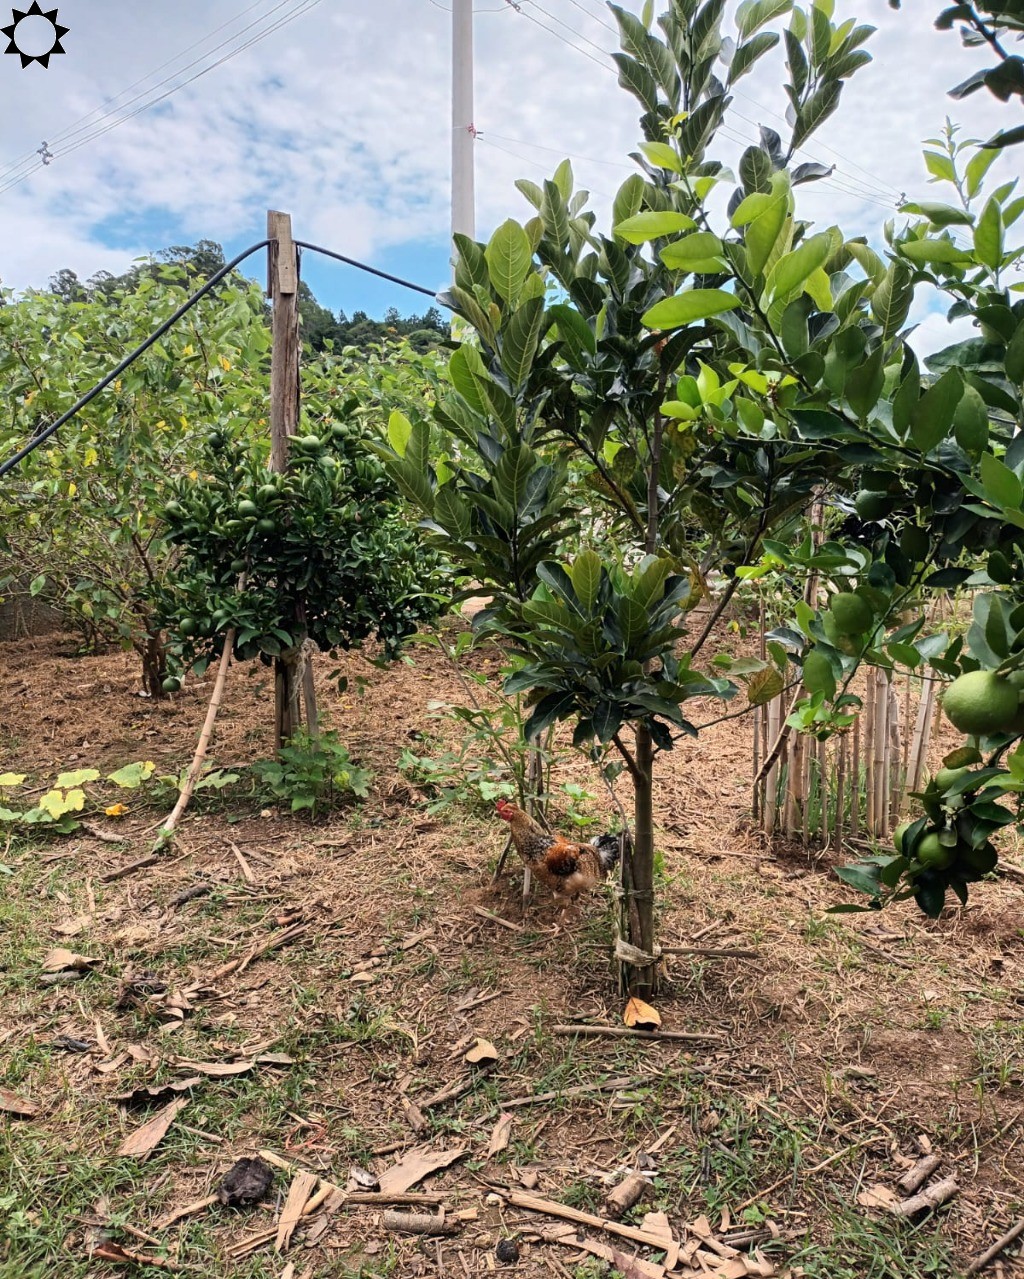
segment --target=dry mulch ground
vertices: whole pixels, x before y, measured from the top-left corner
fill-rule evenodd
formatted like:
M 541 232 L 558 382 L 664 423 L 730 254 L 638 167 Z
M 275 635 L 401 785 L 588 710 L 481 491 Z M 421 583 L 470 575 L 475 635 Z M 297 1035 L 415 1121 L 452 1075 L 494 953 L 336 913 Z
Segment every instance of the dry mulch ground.
M 462 726 L 433 704 L 466 700 L 449 663 L 428 647 L 387 671 L 354 654 L 339 663 L 350 685 L 339 697 L 324 658 L 317 671 L 323 709 L 357 761 L 375 771 L 372 798 L 314 822 L 276 810 L 243 782 L 225 792 L 201 791 L 172 849 L 155 865 L 117 879 L 111 873 L 146 853 L 169 803 L 128 794 L 129 812 L 62 839 L 12 842 L 0 857 L 8 887 L 0 929 L 0 1276 L 76 1276 L 123 1268 L 136 1253 L 178 1273 L 246 1277 L 393 1275 L 636 1275 L 637 1245 L 583 1226 L 584 1238 L 619 1249 L 614 1265 L 551 1233 L 567 1224 L 511 1202 L 513 1191 L 603 1216 L 606 1193 L 628 1168 L 646 1172 L 651 1191 L 623 1220 L 637 1227 L 647 1212 L 664 1211 L 680 1239 L 703 1216 L 718 1239 L 754 1235 L 718 1265 L 833 1279 L 954 1275 L 1023 1214 L 1024 1058 L 1024 878 L 980 884 L 969 905 L 932 924 L 906 904 L 879 915 L 827 916 L 827 907 L 852 896 L 829 872 L 836 854 L 770 848 L 746 826 L 751 752 L 747 720 L 722 723 L 662 760 L 659 799 L 663 944 L 757 951 L 757 959 L 671 954 L 658 1004 L 665 1029 L 708 1038 L 657 1043 L 557 1034 L 560 1023 L 621 1024 L 621 1005 L 608 959 L 611 901 L 598 893 L 564 916 L 542 893 L 522 905 L 517 869 L 491 886 L 505 831 L 463 785 L 457 801 L 437 812 L 395 764 L 403 749 L 434 758 L 458 745 Z M 0 770 L 28 771 L 39 788 L 61 770 L 151 759 L 168 775 L 188 763 L 209 692 L 208 680 L 161 704 L 139 699 L 133 661 L 120 654 L 76 658 L 67 638 L 0 645 Z M 300 1223 L 287 1253 L 274 1252 L 274 1237 L 295 1173 L 284 1171 L 258 1206 L 209 1204 L 171 1222 L 174 1213 L 209 1198 L 235 1159 L 265 1151 L 345 1187 L 354 1168 L 379 1178 L 416 1148 L 459 1156 L 411 1188 L 436 1200 L 403 1209 L 428 1214 L 442 1201 L 453 1234 L 424 1238 L 385 1227 L 382 1204 L 328 1201 Z M 213 758 L 227 768 L 271 755 L 272 680 L 258 664 L 233 671 Z M 927 1145 L 961 1186 L 950 1207 L 906 1225 L 857 1201 L 872 1186 L 892 1188 Z M 555 767 L 556 811 L 567 812 L 566 782 L 593 793 L 572 805 L 602 819 L 608 807 L 587 761 L 567 754 Z M 178 1100 L 168 1129 L 147 1157 L 117 1154 L 126 1138 Z M 43 985 L 45 957 L 58 946 L 95 960 L 79 979 Z M 463 1059 L 477 1037 L 492 1043 L 498 1061 L 474 1066 Z M 1024 1274 L 1013 1248 L 984 1273 Z M 518 1238 L 519 1261 L 499 1261 L 496 1244 Z M 500 659 L 477 654 L 472 669 L 491 676 Z

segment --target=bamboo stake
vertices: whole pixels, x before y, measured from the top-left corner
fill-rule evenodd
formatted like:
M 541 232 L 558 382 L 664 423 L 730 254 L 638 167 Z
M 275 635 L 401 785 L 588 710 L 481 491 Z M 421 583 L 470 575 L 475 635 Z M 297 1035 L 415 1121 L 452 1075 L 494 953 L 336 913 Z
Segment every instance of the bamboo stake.
M 936 697 L 936 681 L 928 679 L 924 684 L 919 702 L 913 738 L 908 764 L 906 787 L 907 792 L 919 791 L 921 785 L 932 722 L 932 712 Z
M 827 763 L 827 747 L 825 741 L 818 741 L 817 746 L 817 772 L 819 819 L 819 830 L 822 846 L 827 848 L 829 841 L 829 831 L 828 792 L 830 788 L 826 785 Z
M 851 770 L 849 782 L 850 798 L 850 813 L 849 832 L 852 839 L 859 833 L 860 803 L 861 784 L 860 779 L 860 729 L 861 717 L 859 713 L 854 720 Z
M 842 848 L 844 825 L 845 786 L 848 743 L 845 733 L 840 736 L 838 745 L 836 773 L 836 793 L 834 827 L 834 840 L 837 850 Z
M 191 799 L 200 777 L 209 747 L 218 713 L 221 706 L 235 638 L 235 628 L 231 627 L 225 634 L 224 645 L 209 705 L 193 759 L 177 802 L 167 820 L 160 828 L 157 839 L 153 847 L 154 851 L 163 847 L 171 838 Z
M 801 774 L 802 810 L 801 841 L 804 847 L 808 847 L 810 836 L 810 816 L 812 789 L 812 763 L 814 755 L 814 745 L 811 738 L 801 735 L 802 742 L 801 749 Z
M 874 832 L 875 813 L 873 773 L 875 726 L 874 722 L 875 706 L 874 667 L 867 671 L 864 705 L 862 713 L 864 717 L 864 764 L 865 818 L 866 832 L 870 837 Z
M 875 793 L 875 825 L 873 833 L 877 837 L 884 836 L 887 824 L 887 797 L 886 793 L 888 728 L 888 685 L 885 672 L 877 668 L 875 683 L 875 740 L 873 744 L 873 766 Z
M 901 760 L 903 753 L 901 738 L 906 739 L 901 721 L 899 697 L 894 682 L 889 682 L 889 735 L 890 765 L 888 775 L 889 796 L 886 810 L 887 814 L 887 829 L 891 829 L 898 814 L 898 807 L 902 792 Z
M 777 823 L 779 800 L 778 790 L 779 766 L 777 761 L 768 771 L 764 781 L 765 791 L 765 803 L 763 827 L 767 834 L 773 834 Z M 778 736 L 781 717 L 782 694 L 768 703 L 766 721 L 767 731 L 766 748 L 768 740 L 774 740 Z

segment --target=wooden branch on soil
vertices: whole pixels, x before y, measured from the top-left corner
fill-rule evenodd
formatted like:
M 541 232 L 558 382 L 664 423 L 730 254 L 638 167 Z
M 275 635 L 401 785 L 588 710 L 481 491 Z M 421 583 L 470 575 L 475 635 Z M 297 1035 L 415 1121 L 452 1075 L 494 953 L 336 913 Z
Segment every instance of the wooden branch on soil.
M 954 1197 L 960 1191 L 955 1177 L 949 1177 L 932 1185 L 920 1193 L 895 1205 L 892 1210 L 893 1216 L 910 1217 L 921 1211 L 930 1210 L 940 1207 Z
M 664 1237 L 592 1214 L 574 1209 L 553 1201 L 516 1191 L 504 1191 L 501 1195 L 513 1206 L 600 1230 L 663 1251 L 667 1245 Z
M 917 1161 L 911 1169 L 900 1178 L 897 1184 L 902 1191 L 908 1195 L 918 1190 L 938 1168 L 941 1163 L 941 1156 L 937 1154 L 930 1154 Z
M 1024 1218 L 1021 1218 L 1003 1235 L 998 1239 L 987 1249 L 972 1260 L 965 1271 L 966 1275 L 973 1275 L 978 1273 L 1008 1247 L 1024 1234 Z
M 436 1215 L 419 1214 L 388 1210 L 382 1214 L 382 1223 L 385 1229 L 399 1233 L 433 1236 L 450 1236 L 461 1232 L 461 1223 L 456 1220 L 446 1220 L 444 1210 L 439 1211 Z
M 618 1037 L 640 1039 L 651 1041 L 717 1042 L 722 1042 L 721 1035 L 673 1031 L 645 1031 L 627 1027 L 583 1024 L 553 1025 L 551 1033 L 574 1035 L 585 1037 Z
M 341 1196 L 342 1202 L 365 1206 L 374 1206 L 397 1205 L 401 1206 L 434 1205 L 442 1203 L 445 1197 L 440 1193 L 414 1192 L 395 1193 L 391 1194 L 376 1192 L 350 1192 L 318 1174 L 322 1188 Z M 294 1162 L 286 1159 L 269 1150 L 259 1150 L 259 1157 L 269 1164 L 292 1173 L 311 1171 Z
M 727 948 L 681 947 L 661 946 L 661 954 L 693 955 L 702 957 L 719 958 L 757 959 L 761 957 L 759 952 L 751 950 Z
M 580 1238 L 579 1232 L 567 1226 L 547 1232 L 540 1232 L 540 1237 L 544 1242 L 563 1245 L 598 1256 L 606 1261 L 622 1274 L 637 1276 L 642 1276 L 646 1279 L 664 1279 L 667 1270 L 662 1265 L 637 1258 L 626 1257 L 612 1246 L 587 1237 Z
M 575 1086 L 567 1089 L 555 1090 L 538 1094 L 531 1094 L 507 1101 L 502 1103 L 503 1109 L 550 1101 L 567 1097 L 622 1090 L 639 1087 L 650 1083 L 650 1076 L 639 1078 L 619 1077 L 592 1084 Z

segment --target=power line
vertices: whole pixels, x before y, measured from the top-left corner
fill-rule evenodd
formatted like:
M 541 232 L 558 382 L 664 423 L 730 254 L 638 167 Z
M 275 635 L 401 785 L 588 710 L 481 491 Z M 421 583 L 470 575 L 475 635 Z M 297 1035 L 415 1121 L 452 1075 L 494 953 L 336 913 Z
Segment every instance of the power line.
M 101 106 L 94 108 L 49 140 L 53 143 L 60 143 L 79 130 L 94 116 L 98 114 L 103 118 L 122 108 L 115 106 L 119 99 L 195 49 L 206 43 L 209 39 L 262 5 L 267 0 L 254 0 L 254 3 L 155 68 L 144 76 L 139 78 Z M 10 172 L 26 163 L 31 161 L 37 152 L 32 151 L 0 171 L 0 180 L 6 178 Z
M 592 48 L 606 57 L 610 57 L 610 53 L 600 45 L 590 39 L 571 25 L 563 21 L 540 4 L 538 0 L 521 0 L 521 4 L 532 4 L 533 8 L 566 30 L 573 36 L 582 40 Z
M 565 157 L 591 163 L 601 164 L 633 172 L 633 166 L 620 161 L 613 161 L 573 153 L 561 148 L 526 141 L 495 133 L 491 130 L 487 130 L 486 137 L 537 150 L 542 150 Z M 481 131 L 477 137 L 484 137 Z
M 95 122 L 91 132 L 80 129 L 73 130 L 71 134 L 85 132 L 85 136 L 71 145 L 57 150 L 52 154 L 57 158 L 68 156 L 88 143 L 143 113 L 232 59 L 319 5 L 323 0 L 300 0 L 299 6 L 241 44 L 230 49 L 221 57 L 184 81 L 174 84 L 165 92 L 142 102 L 136 109 L 103 124 L 104 117 Z M 0 187 L 0 195 L 12 188 L 41 167 L 41 163 L 13 177 Z M 168 78 L 121 106 L 122 111 L 170 81 L 172 77 Z M 288 0 L 279 0 L 278 4 L 260 19 L 237 33 L 233 39 L 255 26 L 285 4 Z M 210 53 L 230 43 L 230 39 L 217 45 Z M 203 59 L 196 59 L 181 71 L 198 64 Z
M 619 34 L 618 30 L 607 22 L 602 18 L 592 13 L 587 9 L 577 0 L 568 0 L 572 4 L 590 20 L 603 27 L 617 38 Z
M 506 0 L 506 4 L 510 5 L 513 9 L 551 35 L 604 69 L 614 74 L 614 69 L 607 62 L 600 60 L 586 50 L 568 40 L 557 31 L 543 23 L 535 15 L 525 8 L 521 0 Z

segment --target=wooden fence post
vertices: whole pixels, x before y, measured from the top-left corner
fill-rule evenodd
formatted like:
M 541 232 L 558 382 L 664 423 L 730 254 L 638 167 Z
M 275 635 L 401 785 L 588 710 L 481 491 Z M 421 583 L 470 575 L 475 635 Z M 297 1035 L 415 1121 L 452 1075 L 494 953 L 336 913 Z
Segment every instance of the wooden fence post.
M 272 306 L 272 346 L 270 387 L 271 471 L 283 472 L 288 466 L 288 437 L 297 433 L 299 422 L 300 372 L 301 351 L 298 302 L 299 272 L 298 254 L 292 236 L 290 215 L 276 211 L 267 211 L 268 257 L 268 293 Z M 292 651 L 275 659 L 275 750 L 301 727 L 300 689 L 303 682 L 302 672 L 304 631 L 299 615 L 295 617 L 296 645 Z M 316 720 L 316 705 L 309 706 L 311 679 L 307 683 L 307 715 Z

